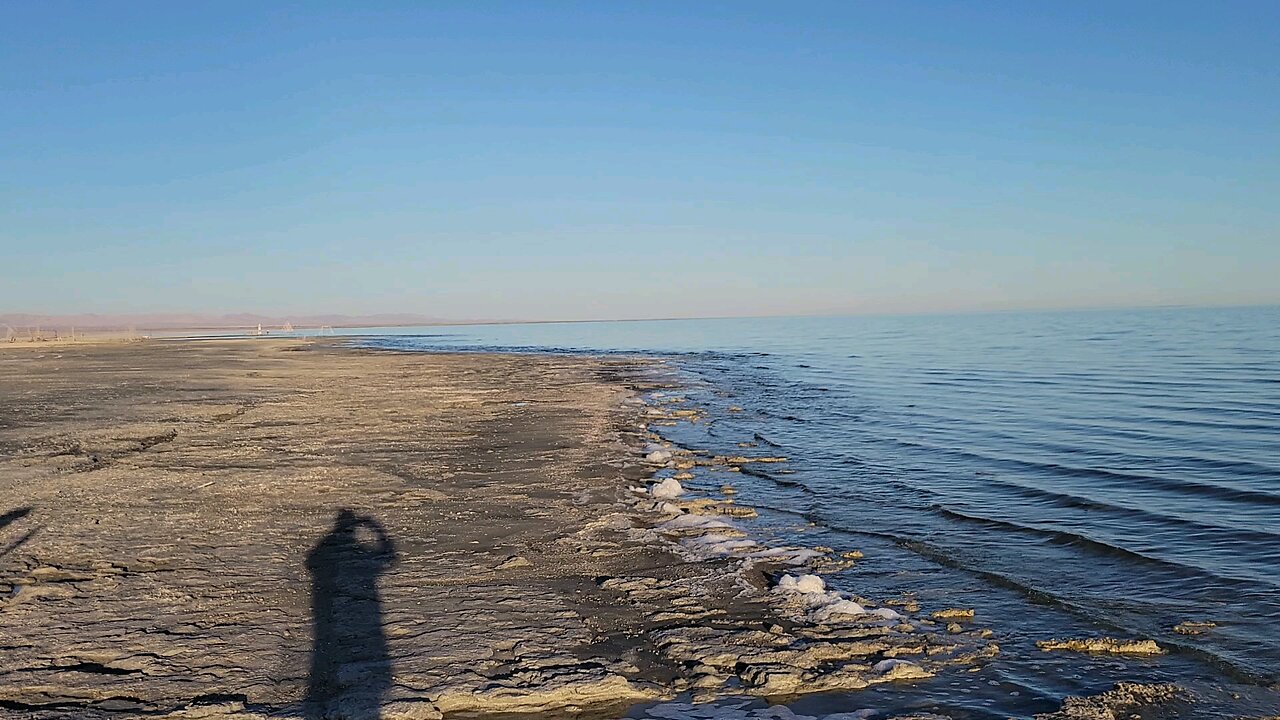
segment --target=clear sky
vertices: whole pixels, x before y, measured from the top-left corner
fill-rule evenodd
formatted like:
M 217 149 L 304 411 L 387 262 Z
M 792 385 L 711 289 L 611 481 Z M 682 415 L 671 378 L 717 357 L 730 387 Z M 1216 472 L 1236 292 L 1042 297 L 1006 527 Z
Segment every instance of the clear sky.
M 1280 302 L 1280 2 L 688 2 L 109 2 L 1 1 L 0 9 L 0 312 L 416 312 L 451 318 L 549 319 Z

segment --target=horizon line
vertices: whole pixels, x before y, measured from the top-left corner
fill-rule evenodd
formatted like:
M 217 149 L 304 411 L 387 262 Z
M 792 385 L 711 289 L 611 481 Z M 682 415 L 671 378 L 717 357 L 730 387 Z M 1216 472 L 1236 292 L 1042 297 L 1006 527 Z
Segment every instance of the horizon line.
M 1023 308 L 980 308 L 959 310 L 845 311 L 732 315 L 661 316 L 629 318 L 530 319 L 432 319 L 421 322 L 381 323 L 321 324 L 316 327 L 360 329 L 367 328 L 444 327 L 462 326 L 657 322 L 835 317 L 932 317 L 1032 313 L 1232 309 L 1280 307 L 1280 301 L 1237 303 L 1177 303 L 1142 305 L 1116 305 L 1033 307 Z M 140 324 L 128 324 L 129 316 L 162 315 L 167 313 L 83 313 L 126 324 L 119 327 L 112 325 L 85 327 L 86 331 L 123 329 L 146 330 L 225 330 L 253 327 L 262 323 L 213 325 L 199 323 L 150 327 Z M 292 324 L 288 315 L 270 316 L 261 313 L 231 312 L 224 313 L 177 312 L 168 314 L 177 315 L 211 316 L 256 315 Z M 13 316 L 27 315 L 47 318 L 51 321 L 45 326 L 54 329 L 62 325 L 71 326 L 57 321 L 76 314 L 0 313 L 0 320 Z M 374 318 L 380 315 L 416 315 L 411 312 L 382 312 L 362 314 L 330 313 L 336 316 L 345 316 L 357 321 L 363 318 Z M 323 316 L 329 313 L 297 313 L 300 318 Z M 24 325 L 21 329 L 28 329 L 39 325 Z

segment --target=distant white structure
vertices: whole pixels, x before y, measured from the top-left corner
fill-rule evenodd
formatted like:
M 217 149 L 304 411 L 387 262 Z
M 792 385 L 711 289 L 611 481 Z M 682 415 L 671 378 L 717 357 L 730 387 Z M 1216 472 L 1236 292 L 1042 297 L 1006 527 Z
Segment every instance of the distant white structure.
M 328 335 L 330 336 L 335 335 L 334 329 L 328 325 L 324 325 L 320 327 L 318 334 L 322 336 Z
M 290 322 L 286 321 L 282 328 L 281 327 L 282 332 L 293 332 L 294 328 Z

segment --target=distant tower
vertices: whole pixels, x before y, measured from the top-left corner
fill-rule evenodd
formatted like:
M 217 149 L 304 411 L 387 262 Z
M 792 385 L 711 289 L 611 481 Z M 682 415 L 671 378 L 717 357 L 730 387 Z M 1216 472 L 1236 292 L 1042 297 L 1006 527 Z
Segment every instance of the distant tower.
M 284 325 L 282 326 L 281 330 L 284 332 L 293 332 L 294 328 L 290 322 L 286 321 Z

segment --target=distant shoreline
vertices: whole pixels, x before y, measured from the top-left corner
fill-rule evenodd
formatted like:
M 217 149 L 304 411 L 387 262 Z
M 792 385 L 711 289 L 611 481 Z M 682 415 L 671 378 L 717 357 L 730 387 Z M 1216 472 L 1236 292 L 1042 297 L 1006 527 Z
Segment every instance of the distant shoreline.
M 163 333 L 169 337 L 179 337 L 186 333 L 235 333 L 255 330 L 259 324 L 265 329 L 277 329 L 289 322 L 298 330 L 329 328 L 338 329 L 357 329 L 518 325 L 574 324 L 822 318 L 937 317 L 964 317 L 976 315 L 1007 315 L 1012 314 L 1200 311 L 1280 308 L 1280 303 L 1265 302 L 1210 305 L 1093 306 L 1029 308 L 978 308 L 953 310 L 907 310 L 899 311 L 879 310 L 800 313 L 690 316 L 663 316 L 632 318 L 524 319 L 488 319 L 454 320 L 435 318 L 381 322 L 358 316 L 333 316 L 330 322 L 315 322 L 313 317 L 301 317 L 297 323 L 284 316 L 274 316 L 238 323 L 189 323 L 109 321 L 99 324 L 95 321 L 82 322 L 70 316 L 25 314 L 20 313 L 0 314 L 0 344 L 6 340 L 5 333 L 12 331 L 23 337 L 33 331 L 67 333 L 74 329 L 77 335 L 97 335 L 107 333 Z

